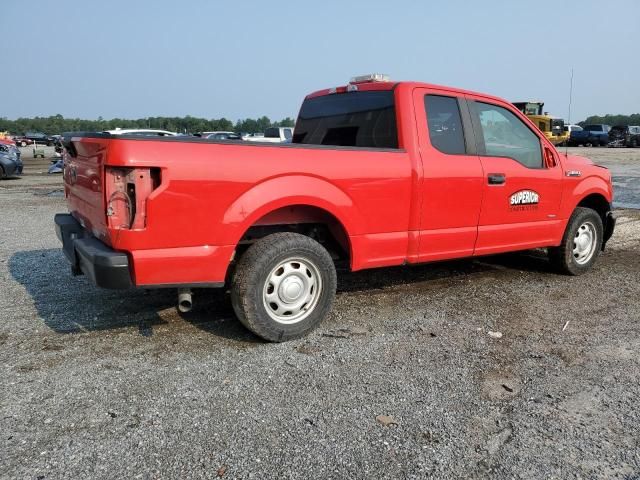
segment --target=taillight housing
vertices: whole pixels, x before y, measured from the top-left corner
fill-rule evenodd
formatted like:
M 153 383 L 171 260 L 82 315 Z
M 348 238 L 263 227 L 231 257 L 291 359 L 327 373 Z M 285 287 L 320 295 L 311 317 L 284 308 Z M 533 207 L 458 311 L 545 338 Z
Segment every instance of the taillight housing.
M 107 223 L 110 228 L 117 229 L 143 229 L 146 225 L 147 210 L 146 205 L 148 197 L 160 184 L 160 170 L 156 168 L 105 167 L 105 196 Z

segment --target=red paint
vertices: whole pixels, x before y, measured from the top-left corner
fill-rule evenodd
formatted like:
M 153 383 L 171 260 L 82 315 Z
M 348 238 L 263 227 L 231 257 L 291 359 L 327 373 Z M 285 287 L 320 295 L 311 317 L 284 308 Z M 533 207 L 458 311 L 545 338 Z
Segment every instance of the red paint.
M 359 83 L 359 90 L 394 89 L 400 149 L 396 151 L 303 148 L 298 146 L 180 142 L 110 138 L 76 138 L 73 142 L 77 157 L 65 156 L 65 190 L 71 211 L 94 235 L 117 250 L 128 252 L 132 261 L 135 285 L 223 282 L 238 242 L 251 226 L 326 220 L 343 239 L 351 255 L 351 268 L 355 270 L 558 245 L 568 219 L 576 205 L 589 194 L 597 193 L 611 203 L 612 191 L 609 172 L 582 158 L 561 156 L 542 134 L 538 135 L 547 155 L 547 168 L 529 170 L 512 159 L 463 155 L 445 155 L 430 145 L 423 96 L 428 93 L 476 99 L 507 108 L 538 132 L 534 125 L 509 103 L 500 99 L 461 90 L 418 83 Z M 116 188 L 125 188 L 104 171 L 124 172 L 136 179 L 136 208 L 145 217 L 130 219 L 120 205 L 112 216 L 107 216 L 108 199 Z M 510 209 L 509 196 L 520 190 L 535 190 L 541 197 L 536 209 Z M 498 172 L 506 175 L 506 185 L 488 186 L 487 173 Z M 565 170 L 581 170 L 582 177 L 565 177 Z M 329 89 L 313 93 L 309 97 L 329 94 Z M 128 217 L 124 227 L 121 217 Z

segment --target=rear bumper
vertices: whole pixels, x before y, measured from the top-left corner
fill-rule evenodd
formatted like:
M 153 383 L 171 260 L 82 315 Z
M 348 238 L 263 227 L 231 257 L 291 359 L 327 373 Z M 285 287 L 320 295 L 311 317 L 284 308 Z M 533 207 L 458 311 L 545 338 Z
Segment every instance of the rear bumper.
M 86 274 L 97 287 L 113 289 L 124 289 L 133 286 L 128 258 L 127 254 L 116 251 L 90 235 L 71 214 L 56 214 L 54 219 L 57 238 L 62 242 L 65 255 L 69 261 L 74 275 Z

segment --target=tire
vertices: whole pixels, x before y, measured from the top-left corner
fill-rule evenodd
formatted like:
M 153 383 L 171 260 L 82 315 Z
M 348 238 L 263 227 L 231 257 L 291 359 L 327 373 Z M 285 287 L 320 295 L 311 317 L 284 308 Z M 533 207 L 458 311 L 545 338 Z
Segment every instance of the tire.
M 233 274 L 231 285 L 231 299 L 234 310 L 238 318 L 247 329 L 266 340 L 274 342 L 281 342 L 302 337 L 317 327 L 330 311 L 335 295 L 337 280 L 335 266 L 331 256 L 323 246 L 309 237 L 295 233 L 285 232 L 272 234 L 257 241 L 242 255 Z
M 589 208 L 577 207 L 570 218 L 563 236 L 561 246 L 548 248 L 549 259 L 556 269 L 563 273 L 576 276 L 586 273 L 594 264 L 602 248 L 603 234 L 603 222 L 597 212 Z
M 27 145 L 27 143 L 23 141 L 22 143 L 21 141 L 21 146 L 24 147 L 28 146 Z

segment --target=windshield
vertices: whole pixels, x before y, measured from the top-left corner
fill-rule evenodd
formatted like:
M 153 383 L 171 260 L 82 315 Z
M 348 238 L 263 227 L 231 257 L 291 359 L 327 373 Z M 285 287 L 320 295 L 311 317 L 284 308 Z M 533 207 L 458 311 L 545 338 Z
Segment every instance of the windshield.
M 294 132 L 293 143 L 378 148 L 398 148 L 398 139 L 395 110 L 394 92 L 390 90 L 382 91 L 361 91 L 331 94 L 305 100 L 301 108 Z

